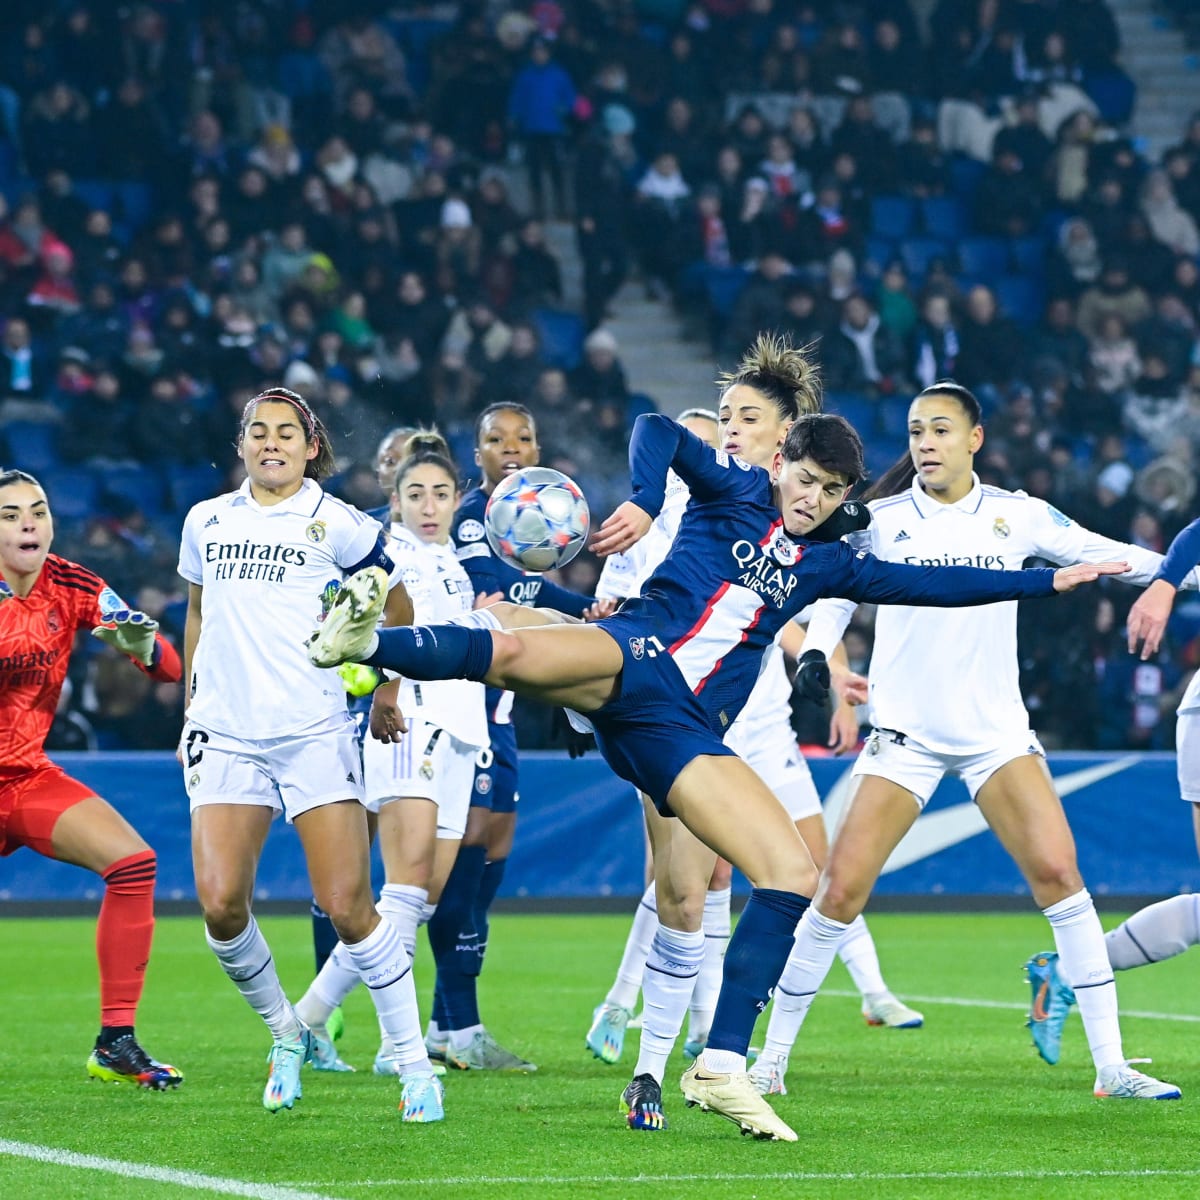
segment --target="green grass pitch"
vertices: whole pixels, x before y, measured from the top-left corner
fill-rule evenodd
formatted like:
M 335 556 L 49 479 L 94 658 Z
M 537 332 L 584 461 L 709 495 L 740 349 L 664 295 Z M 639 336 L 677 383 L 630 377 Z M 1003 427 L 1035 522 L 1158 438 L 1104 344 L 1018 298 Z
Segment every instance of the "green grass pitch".
M 1073 1013 L 1057 1068 L 1039 1061 L 1022 1026 L 1027 993 L 1019 965 L 1049 940 L 1044 920 L 1031 915 L 879 915 L 871 921 L 890 985 L 926 1013 L 925 1029 L 899 1032 L 865 1027 L 844 970 L 837 965 L 803 1032 L 778 1109 L 801 1135 L 796 1145 L 752 1142 L 719 1118 L 685 1109 L 676 1087 L 683 1059 L 673 1059 L 664 1091 L 670 1130 L 658 1135 L 626 1130 L 617 1103 L 636 1058 L 636 1033 L 616 1068 L 594 1061 L 582 1045 L 593 1005 L 603 996 L 628 927 L 624 917 L 499 917 L 481 989 L 485 1018 L 498 1038 L 541 1063 L 534 1077 L 451 1073 L 443 1125 L 403 1126 L 396 1115 L 398 1085 L 369 1072 L 378 1037 L 373 1011 L 361 990 L 350 999 L 341 1053 L 361 1069 L 354 1075 L 305 1074 L 303 1098 L 293 1111 L 270 1115 L 260 1105 L 268 1040 L 205 946 L 200 919 L 161 919 L 138 1031 L 149 1052 L 182 1068 L 187 1080 L 177 1093 L 159 1095 L 85 1080 L 83 1064 L 95 1034 L 96 999 L 91 920 L 5 920 L 0 990 L 7 1031 L 0 1045 L 0 1197 L 11 1200 L 71 1197 L 105 1200 L 240 1194 L 266 1200 L 440 1196 L 459 1200 L 556 1197 L 663 1200 L 667 1198 L 942 1198 L 1139 1196 L 1139 1200 L 1200 1195 L 1200 951 L 1119 977 L 1127 1055 L 1154 1057 L 1153 1072 L 1182 1086 L 1185 1098 L 1173 1103 L 1097 1101 L 1091 1097 L 1092 1074 L 1078 1015 Z M 290 995 L 300 996 L 311 964 L 308 921 L 289 917 L 262 920 Z M 432 973 L 422 950 L 417 983 L 427 993 Z M 47 1148 L 50 1162 L 29 1158 L 31 1146 Z

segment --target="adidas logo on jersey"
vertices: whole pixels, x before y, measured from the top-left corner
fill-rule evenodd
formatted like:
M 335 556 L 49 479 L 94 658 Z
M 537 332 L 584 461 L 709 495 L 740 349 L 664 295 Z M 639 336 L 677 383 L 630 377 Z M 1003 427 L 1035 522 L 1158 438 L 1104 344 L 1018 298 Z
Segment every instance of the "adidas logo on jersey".
M 203 528 L 208 528 L 217 524 L 218 524 L 218 518 L 216 514 L 213 514 L 208 520 L 205 524 Z
M 906 531 L 901 530 L 894 539 L 894 543 L 898 543 L 903 541 L 910 540 L 910 538 Z

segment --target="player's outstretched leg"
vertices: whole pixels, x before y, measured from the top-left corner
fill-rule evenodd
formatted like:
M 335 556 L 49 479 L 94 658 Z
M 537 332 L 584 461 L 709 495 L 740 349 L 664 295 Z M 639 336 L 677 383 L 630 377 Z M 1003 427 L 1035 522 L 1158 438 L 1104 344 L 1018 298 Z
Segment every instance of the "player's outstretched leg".
M 1042 1059 L 1053 1066 L 1060 1058 L 1062 1033 L 1071 1007 L 1075 1004 L 1074 992 L 1058 973 L 1058 953 L 1045 950 L 1034 955 L 1023 965 L 1032 990 L 1030 1013 L 1027 1022 L 1035 1047 Z
M 626 1087 L 621 1096 L 621 1109 L 631 1130 L 652 1132 L 665 1130 L 668 1126 L 663 1110 L 661 1084 L 653 1075 L 645 1073 L 636 1076 Z
M 105 1036 L 113 1031 L 105 1030 L 101 1035 L 87 1061 L 86 1070 L 89 1077 L 108 1082 L 128 1082 L 147 1089 L 162 1091 L 177 1087 L 183 1080 L 183 1074 L 173 1066 L 157 1062 L 146 1053 L 137 1041 L 132 1030 L 110 1038 Z
M 283 1108 L 291 1109 L 302 1094 L 301 1079 L 301 1067 L 312 1058 L 312 1040 L 310 1031 L 304 1026 L 297 1036 L 276 1040 L 268 1055 L 269 1073 L 263 1096 L 263 1105 L 268 1111 L 275 1112 Z
M 309 659 L 318 667 L 332 667 L 346 661 L 357 661 L 370 643 L 388 594 L 388 575 L 379 567 L 369 567 L 354 574 L 344 581 L 324 619 L 307 641 Z

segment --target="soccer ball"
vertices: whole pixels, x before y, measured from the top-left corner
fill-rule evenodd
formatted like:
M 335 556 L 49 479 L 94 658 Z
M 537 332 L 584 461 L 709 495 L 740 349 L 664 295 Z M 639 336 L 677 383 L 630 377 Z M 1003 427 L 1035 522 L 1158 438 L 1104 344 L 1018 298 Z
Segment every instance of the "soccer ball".
M 531 467 L 518 470 L 497 484 L 486 507 L 484 524 L 487 538 L 495 553 L 507 563 L 523 571 L 540 572 L 563 566 L 576 557 L 585 544 L 590 526 L 589 508 L 581 489 L 568 476 L 551 468 Z

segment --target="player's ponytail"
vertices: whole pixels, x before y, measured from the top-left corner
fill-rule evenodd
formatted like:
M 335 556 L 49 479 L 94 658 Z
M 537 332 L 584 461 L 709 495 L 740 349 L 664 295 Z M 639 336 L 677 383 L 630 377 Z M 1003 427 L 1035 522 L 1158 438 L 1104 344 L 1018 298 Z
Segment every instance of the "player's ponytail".
M 716 381 L 722 395 L 734 386 L 745 385 L 763 394 L 775 404 L 782 419 L 791 421 L 804 414 L 820 412 L 822 404 L 822 391 L 818 367 L 812 354 L 813 346 L 797 348 L 784 336 L 761 332 L 740 362 L 736 371 L 721 374 Z
M 405 440 L 401 453 L 403 462 L 419 454 L 437 455 L 449 461 L 453 458 L 448 442 L 436 428 L 429 429 L 422 427 L 417 429 Z
M 298 393 L 283 387 L 270 387 L 251 398 L 244 407 L 239 434 L 239 447 L 258 404 L 270 402 L 288 404 L 294 409 L 300 421 L 307 445 L 317 444 L 317 456 L 306 462 L 304 477 L 320 481 L 333 475 L 337 467 L 328 432 L 307 401 Z
M 906 453 L 875 482 L 861 498 L 866 502 L 897 495 L 909 490 L 916 475 L 916 466 L 910 453 Z M 972 429 L 982 424 L 982 410 L 978 400 L 970 390 L 959 384 L 949 380 L 936 382 L 917 394 L 913 401 L 936 395 L 945 395 L 952 398 L 962 409 Z

